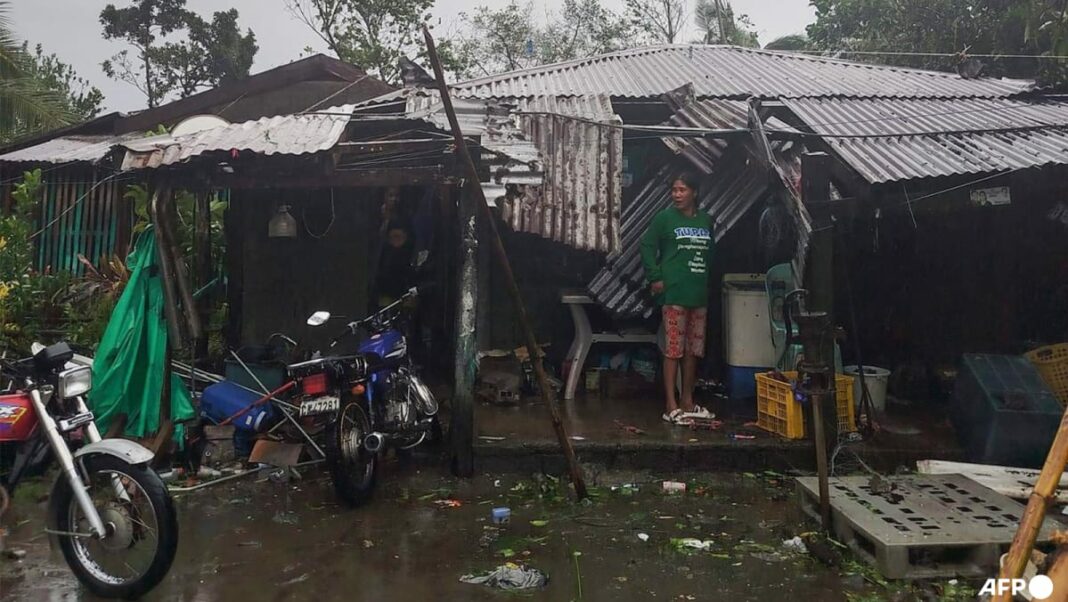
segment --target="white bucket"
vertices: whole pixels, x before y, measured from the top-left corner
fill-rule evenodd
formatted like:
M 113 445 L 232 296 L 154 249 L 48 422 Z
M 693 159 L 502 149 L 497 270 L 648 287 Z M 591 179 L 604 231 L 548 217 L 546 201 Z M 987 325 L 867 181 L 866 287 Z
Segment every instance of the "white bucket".
M 888 383 L 891 372 L 883 368 L 872 366 L 864 366 L 864 381 L 867 387 L 875 413 L 881 413 L 885 411 L 887 390 Z M 858 410 L 861 409 L 862 395 L 861 380 L 859 376 L 859 367 L 855 365 L 844 366 L 843 372 L 854 378 L 854 400 L 857 405 Z

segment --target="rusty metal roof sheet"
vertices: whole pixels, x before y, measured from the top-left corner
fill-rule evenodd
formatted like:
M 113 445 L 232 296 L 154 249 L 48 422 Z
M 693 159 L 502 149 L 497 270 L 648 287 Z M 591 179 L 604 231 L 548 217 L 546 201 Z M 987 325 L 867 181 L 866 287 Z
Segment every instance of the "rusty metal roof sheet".
M 193 157 L 212 152 L 236 150 L 265 155 L 300 155 L 328 150 L 337 144 L 349 122 L 353 104 L 324 109 L 321 114 L 299 114 L 278 116 L 232 124 L 181 136 L 165 135 L 126 141 L 121 144 L 128 150 L 121 169 L 155 168 L 183 162 Z
M 1031 81 L 999 79 L 963 79 L 956 74 L 859 63 L 829 58 L 727 46 L 701 45 L 661 45 L 615 52 L 594 57 L 535 67 L 471 80 L 455 84 L 458 95 L 473 97 L 579 96 L 597 94 L 626 97 L 645 97 L 658 96 L 692 82 L 697 97 L 738 98 L 756 96 L 764 98 L 840 97 L 914 97 L 918 98 L 1005 97 L 1032 90 L 1035 84 Z
M 123 136 L 103 135 L 73 135 L 54 138 L 33 146 L 14 151 L 0 156 L 0 162 L 51 163 L 55 164 L 81 162 L 95 163 L 105 158 L 114 146 L 125 141 L 143 137 L 143 134 L 128 134 Z
M 621 220 L 622 241 L 619 252 L 609 256 L 606 264 L 587 286 L 592 296 L 604 307 L 618 317 L 649 317 L 656 307 L 649 294 L 640 255 L 640 239 L 656 213 L 670 206 L 670 178 L 676 167 L 669 165 L 663 168 L 647 182 L 623 212 Z M 753 165 L 739 167 L 723 163 L 710 177 L 706 177 L 700 193 L 699 208 L 713 218 L 715 240 L 719 240 L 751 209 L 768 196 L 768 179 L 762 170 Z
M 869 182 L 879 184 L 905 180 L 967 174 L 987 173 L 1053 164 L 1068 164 L 1068 103 L 1006 99 L 792 99 L 785 104 L 818 134 L 861 137 L 826 137 L 826 141 L 835 152 Z
M 602 94 L 578 98 L 539 97 L 520 100 L 521 126 L 541 154 L 546 177 L 540 189 L 523 191 L 501 203 L 503 217 L 515 231 L 534 233 L 577 249 L 612 252 L 620 248 L 619 227 L 622 190 L 622 162 L 623 134 L 619 117 L 613 111 L 610 98 Z

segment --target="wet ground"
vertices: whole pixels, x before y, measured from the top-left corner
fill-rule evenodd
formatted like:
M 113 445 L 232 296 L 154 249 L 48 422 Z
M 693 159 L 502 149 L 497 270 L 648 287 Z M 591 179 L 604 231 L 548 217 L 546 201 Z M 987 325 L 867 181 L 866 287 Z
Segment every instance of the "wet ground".
M 662 491 L 662 476 L 652 473 L 598 472 L 591 466 L 592 504 L 574 503 L 565 484 L 545 476 L 485 475 L 461 482 L 436 469 L 392 462 L 371 504 L 354 510 L 338 507 L 325 474 L 309 468 L 300 482 L 239 481 L 176 497 L 181 530 L 178 558 L 166 580 L 145 600 L 338 600 L 357 601 L 468 600 L 640 600 L 861 600 L 916 599 L 907 587 L 882 583 L 876 574 L 847 559 L 841 568 L 829 568 L 808 554 L 786 550 L 782 541 L 816 528 L 795 506 L 789 480 L 775 473 L 673 475 L 667 478 L 688 482 L 688 492 L 669 496 Z M 6 547 L 26 550 L 24 560 L 0 559 L 0 597 L 4 600 L 90 600 L 42 536 L 41 487 L 24 489 L 3 522 L 12 529 Z M 544 588 L 515 595 L 459 581 L 462 575 L 490 570 L 508 561 L 538 568 L 550 577 Z M 929 599 L 974 599 L 974 595 L 937 582 L 916 590 Z M 509 506 L 511 521 L 499 527 L 492 524 L 491 508 Z M 711 542 L 705 552 L 681 547 L 681 537 Z

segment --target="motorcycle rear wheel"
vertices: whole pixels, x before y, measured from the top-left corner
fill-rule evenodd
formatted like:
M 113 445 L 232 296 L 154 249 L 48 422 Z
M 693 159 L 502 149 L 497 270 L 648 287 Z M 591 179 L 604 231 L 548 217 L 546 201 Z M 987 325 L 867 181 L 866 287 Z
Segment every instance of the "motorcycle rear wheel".
M 362 404 L 354 401 L 344 405 L 339 412 L 337 418 L 328 429 L 325 453 L 326 461 L 337 495 L 350 506 L 359 506 L 370 500 L 377 480 L 378 464 L 378 454 L 368 451 L 363 445 L 364 439 L 371 431 L 370 421 Z
M 67 563 L 77 578 L 93 593 L 100 597 L 128 599 L 138 598 L 158 585 L 166 575 L 174 559 L 178 543 L 178 528 L 175 508 L 165 485 L 158 475 L 145 465 L 131 465 L 115 457 L 104 455 L 94 455 L 83 460 L 89 479 L 89 493 L 108 530 L 108 536 L 99 540 L 90 536 L 58 536 L 59 546 Z M 53 487 L 50 519 L 60 533 L 87 533 L 91 530 L 68 480 L 61 477 Z M 117 494 L 115 479 L 121 484 L 125 499 Z

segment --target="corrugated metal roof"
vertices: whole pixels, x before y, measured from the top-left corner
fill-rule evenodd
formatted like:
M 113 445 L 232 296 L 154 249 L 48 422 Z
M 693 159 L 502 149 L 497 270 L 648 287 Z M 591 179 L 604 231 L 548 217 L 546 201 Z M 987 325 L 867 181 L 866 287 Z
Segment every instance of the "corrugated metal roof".
M 540 97 L 519 101 L 522 128 L 540 152 L 546 176 L 544 184 L 539 190 L 528 190 L 501 203 L 503 217 L 514 230 L 536 234 L 578 249 L 612 252 L 619 248 L 619 229 L 622 182 L 621 170 L 623 139 L 620 119 L 614 114 L 610 98 L 603 94 L 577 98 Z
M 662 45 L 616 52 L 589 58 L 536 67 L 467 81 L 454 85 L 459 96 L 484 97 L 576 96 L 595 94 L 628 97 L 658 96 L 692 82 L 697 97 L 740 98 L 755 96 L 766 98 L 785 98 L 838 96 L 849 97 L 1006 97 L 1033 89 L 1033 82 L 1001 79 L 964 79 L 955 74 L 858 63 L 821 57 L 727 46 L 697 45 Z
M 611 252 L 619 247 L 619 215 L 622 192 L 622 131 L 608 95 L 593 94 L 581 97 L 541 97 L 501 100 L 494 99 L 454 98 L 453 102 L 461 128 L 465 134 L 481 136 L 484 162 L 488 163 L 493 181 L 482 185 L 488 199 L 495 199 L 504 219 L 516 231 L 536 234 L 578 249 Z M 357 114 L 392 115 L 425 120 L 444 130 L 449 128 L 437 92 L 424 89 L 405 89 L 362 103 Z M 402 112 L 375 113 L 375 109 L 390 110 L 390 106 Z
M 610 256 L 604 268 L 592 279 L 587 288 L 599 303 L 617 317 L 649 317 L 656 307 L 649 294 L 640 255 L 639 241 L 655 214 L 670 205 L 670 179 L 677 168 L 668 164 L 648 181 L 636 197 L 630 202 L 621 219 L 622 240 L 619 252 Z M 753 165 L 738 168 L 724 163 L 706 181 L 700 192 L 699 204 L 700 210 L 708 213 L 713 219 L 716 241 L 720 240 L 748 211 L 768 195 L 768 180 L 763 171 Z
M 8 153 L 0 156 L 0 162 L 57 163 L 87 162 L 94 163 L 106 157 L 114 146 L 125 141 L 143 137 L 143 134 L 129 134 L 121 136 L 101 135 L 74 135 L 55 138 L 36 145 Z
M 128 151 L 121 169 L 155 168 L 179 163 L 204 153 L 235 150 L 265 155 L 300 155 L 328 150 L 336 145 L 349 122 L 354 104 L 333 107 L 323 110 L 323 114 L 285 115 L 259 119 L 206 130 L 183 136 L 166 135 L 123 142 Z
M 787 106 L 818 134 L 877 136 L 861 138 L 824 138 L 832 149 L 870 183 L 885 183 L 911 179 L 994 172 L 1052 164 L 1068 164 L 1068 103 L 1027 101 L 1004 99 L 958 99 L 952 100 L 912 99 L 796 99 L 785 101 Z

